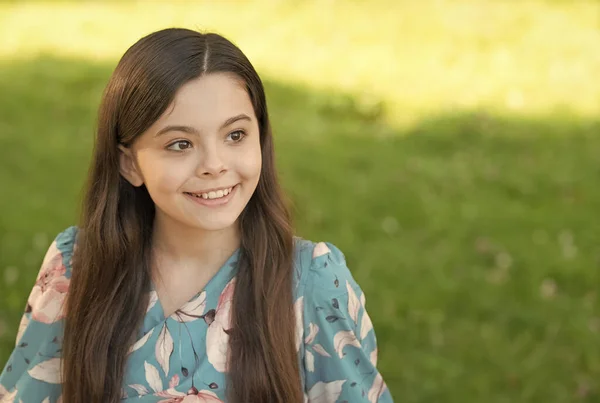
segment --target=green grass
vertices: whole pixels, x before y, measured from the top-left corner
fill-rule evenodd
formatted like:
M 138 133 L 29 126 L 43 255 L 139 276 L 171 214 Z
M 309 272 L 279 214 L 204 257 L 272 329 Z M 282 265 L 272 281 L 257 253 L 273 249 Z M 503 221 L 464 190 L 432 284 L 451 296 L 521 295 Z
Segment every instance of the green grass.
M 298 233 L 308 239 L 332 241 L 344 251 L 354 275 L 364 289 L 379 341 L 381 370 L 397 402 L 522 402 L 551 403 L 600 401 L 600 273 L 600 225 L 595 218 L 600 204 L 600 103 L 599 2 L 459 1 L 406 2 L 283 2 L 182 4 L 171 6 L 143 3 L 0 3 L 0 33 L 5 40 L 0 50 L 0 236 L 0 364 L 9 356 L 20 315 L 47 246 L 57 232 L 74 223 L 90 153 L 95 116 L 100 94 L 120 54 L 137 38 L 153 29 L 173 25 L 216 29 L 234 39 L 247 52 L 265 79 L 276 136 L 279 168 L 283 182 L 294 203 Z

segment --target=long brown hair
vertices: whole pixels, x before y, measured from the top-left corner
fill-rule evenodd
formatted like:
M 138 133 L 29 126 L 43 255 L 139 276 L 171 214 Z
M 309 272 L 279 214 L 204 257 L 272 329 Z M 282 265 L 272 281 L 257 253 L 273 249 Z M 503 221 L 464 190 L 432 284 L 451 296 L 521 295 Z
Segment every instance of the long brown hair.
M 292 281 L 293 235 L 289 214 L 276 175 L 272 137 L 263 85 L 251 63 L 235 45 L 221 36 L 211 33 L 205 34 L 186 29 L 172 28 L 155 32 L 139 40 L 122 57 L 108 83 L 99 109 L 97 135 L 83 206 L 77 245 L 73 260 L 73 271 L 67 303 L 63 347 L 63 401 L 70 403 L 116 402 L 120 399 L 127 352 L 133 342 L 146 310 L 150 285 L 150 263 L 154 205 L 145 186 L 135 188 L 119 174 L 118 144 L 128 146 L 157 120 L 171 103 L 177 90 L 188 81 L 203 75 L 219 72 L 233 73 L 244 82 L 258 120 L 262 158 L 262 172 L 255 192 L 239 218 L 241 233 L 241 250 L 233 306 L 229 357 L 235 357 L 235 365 L 228 365 L 228 401 L 237 403 L 258 402 L 302 402 L 302 392 L 295 341 Z

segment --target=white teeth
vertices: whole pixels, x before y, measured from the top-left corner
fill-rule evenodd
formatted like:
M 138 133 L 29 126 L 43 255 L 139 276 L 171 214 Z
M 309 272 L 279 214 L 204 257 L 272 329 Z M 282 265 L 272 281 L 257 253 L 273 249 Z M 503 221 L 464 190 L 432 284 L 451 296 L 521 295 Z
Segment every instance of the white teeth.
M 197 194 L 191 194 L 196 197 L 200 197 L 204 199 L 213 199 L 220 198 L 226 196 L 231 193 L 231 192 L 233 188 L 223 189 L 225 190 L 212 191 L 207 193 Z

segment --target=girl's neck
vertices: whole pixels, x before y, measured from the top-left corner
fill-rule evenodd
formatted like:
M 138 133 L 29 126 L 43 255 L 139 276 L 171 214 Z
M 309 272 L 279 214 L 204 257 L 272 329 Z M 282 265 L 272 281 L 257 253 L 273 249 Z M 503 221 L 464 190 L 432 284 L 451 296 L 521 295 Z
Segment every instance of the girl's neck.
M 167 260 L 174 263 L 191 264 L 197 267 L 212 267 L 221 264 L 231 256 L 240 246 L 240 233 L 237 223 L 227 228 L 216 231 L 209 231 L 191 227 L 185 225 L 157 212 L 154 222 L 152 241 L 153 254 L 163 260 Z

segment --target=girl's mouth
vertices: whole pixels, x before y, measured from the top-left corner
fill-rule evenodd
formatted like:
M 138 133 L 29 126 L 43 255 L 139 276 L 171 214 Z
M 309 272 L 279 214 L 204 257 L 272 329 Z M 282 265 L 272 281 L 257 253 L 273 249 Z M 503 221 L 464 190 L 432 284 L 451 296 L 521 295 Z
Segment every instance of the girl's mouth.
M 184 192 L 185 195 L 196 203 L 207 206 L 219 206 L 227 204 L 231 199 L 236 192 L 239 184 L 233 186 L 233 187 L 221 190 L 208 192 L 209 193 L 192 193 Z

